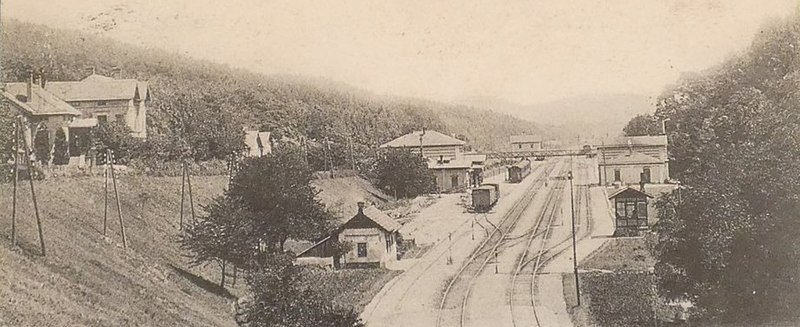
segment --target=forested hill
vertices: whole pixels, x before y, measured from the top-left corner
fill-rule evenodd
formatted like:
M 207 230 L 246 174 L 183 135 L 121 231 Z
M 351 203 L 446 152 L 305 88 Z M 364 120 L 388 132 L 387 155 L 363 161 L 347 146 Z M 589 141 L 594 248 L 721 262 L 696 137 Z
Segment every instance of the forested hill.
M 100 37 L 5 19 L 3 29 L 2 75 L 5 81 L 21 81 L 26 79 L 30 70 L 44 68 L 47 80 L 79 80 L 88 75 L 87 68 L 94 67 L 97 73 L 110 75 L 115 66 L 121 69 L 121 77 L 149 80 L 152 97 L 148 120 L 149 142 L 161 142 L 160 152 L 192 146 L 197 160 L 223 156 L 237 142 L 242 125 L 295 138 L 302 136 L 312 140 L 328 139 L 340 145 L 346 144 L 351 137 L 358 151 L 365 151 L 404 133 L 425 127 L 453 134 L 463 134 L 478 150 L 503 147 L 512 133 L 546 133 L 537 124 L 490 111 L 415 99 L 384 97 L 337 83 L 307 78 L 264 75 L 192 58 L 161 50 L 138 47 Z

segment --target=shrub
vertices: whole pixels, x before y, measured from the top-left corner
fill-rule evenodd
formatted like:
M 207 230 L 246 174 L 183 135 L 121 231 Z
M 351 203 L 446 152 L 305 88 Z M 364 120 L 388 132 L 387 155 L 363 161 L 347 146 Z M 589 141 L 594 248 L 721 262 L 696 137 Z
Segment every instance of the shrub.
M 594 319 L 604 326 L 653 326 L 654 310 L 656 302 L 656 296 L 654 288 L 655 280 L 653 273 L 643 272 L 626 271 L 613 273 L 586 273 L 581 275 L 581 288 L 590 298 L 590 310 Z

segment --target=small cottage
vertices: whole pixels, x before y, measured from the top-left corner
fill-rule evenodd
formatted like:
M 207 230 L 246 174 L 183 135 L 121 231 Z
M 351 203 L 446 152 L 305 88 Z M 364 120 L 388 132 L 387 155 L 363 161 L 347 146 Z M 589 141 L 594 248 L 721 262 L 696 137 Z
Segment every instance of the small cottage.
M 329 236 L 297 255 L 299 262 L 307 261 L 312 263 L 315 258 L 331 258 L 334 267 L 385 267 L 388 262 L 397 260 L 398 229 L 402 226 L 389 216 L 373 206 L 368 206 L 363 202 L 359 202 L 357 213 Z M 337 240 L 341 243 L 347 244 L 351 247 L 347 252 L 341 255 L 336 254 L 333 240 Z

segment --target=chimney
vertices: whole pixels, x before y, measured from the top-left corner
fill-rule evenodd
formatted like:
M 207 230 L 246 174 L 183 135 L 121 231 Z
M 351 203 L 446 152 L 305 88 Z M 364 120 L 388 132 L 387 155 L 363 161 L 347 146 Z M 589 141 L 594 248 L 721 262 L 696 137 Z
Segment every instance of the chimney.
M 32 87 L 34 76 L 33 72 L 31 72 L 28 80 L 26 86 L 26 102 L 30 103 L 32 98 Z
M 360 201 L 357 203 L 358 207 L 358 214 L 364 215 L 363 214 L 363 209 L 364 209 L 366 205 L 365 202 L 361 201 Z
M 39 71 L 39 77 L 38 75 L 39 81 L 39 86 L 43 89 L 44 89 L 46 81 L 45 80 L 44 68 L 40 68 Z

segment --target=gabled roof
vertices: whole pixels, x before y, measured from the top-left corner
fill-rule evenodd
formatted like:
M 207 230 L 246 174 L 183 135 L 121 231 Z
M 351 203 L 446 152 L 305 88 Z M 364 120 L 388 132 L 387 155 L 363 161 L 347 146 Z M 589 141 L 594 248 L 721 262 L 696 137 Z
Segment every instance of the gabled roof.
M 541 137 L 540 137 L 536 135 L 530 135 L 525 134 L 521 135 L 514 135 L 510 136 L 510 143 L 514 144 L 519 143 L 541 143 L 542 141 Z
M 18 108 L 29 115 L 37 116 L 52 115 L 61 115 L 80 116 L 81 112 L 49 92 L 46 91 L 36 84 L 31 84 L 31 99 L 27 99 L 27 83 L 19 82 L 13 83 L 6 83 L 3 95 L 10 102 Z
M 393 232 L 400 229 L 401 225 L 380 210 L 373 206 L 365 206 L 364 208 L 359 210 L 353 217 L 343 224 L 341 228 L 362 228 L 365 224 L 369 222 L 373 223 L 382 229 L 388 232 Z
M 382 148 L 416 147 L 419 147 L 421 142 L 423 147 L 430 146 L 441 146 L 460 145 L 464 145 L 467 143 L 463 141 L 436 131 L 430 130 L 426 130 L 423 136 L 421 131 L 416 131 L 406 134 L 395 139 L 380 146 Z M 422 141 L 420 141 L 420 137 L 422 134 Z
M 610 195 L 609 196 L 608 198 L 611 199 L 622 196 L 627 197 L 638 198 L 645 197 L 649 198 L 653 198 L 653 196 L 641 191 L 631 187 L 627 187 L 618 190 Z
M 624 147 L 633 146 L 666 146 L 668 143 L 666 135 L 657 135 L 655 136 L 635 136 L 611 138 L 603 140 L 596 146 L 599 148 Z
M 611 157 L 607 157 L 600 160 L 600 165 L 608 165 L 631 164 L 660 164 L 664 163 L 664 161 L 649 155 L 644 154 L 639 152 L 634 151 L 628 154 Z
M 86 101 L 109 100 L 125 100 L 136 99 L 149 100 L 149 93 L 147 82 L 138 81 L 134 79 L 115 79 L 105 76 L 94 74 L 81 81 L 50 81 L 45 84 L 45 89 L 49 91 L 65 101 Z

